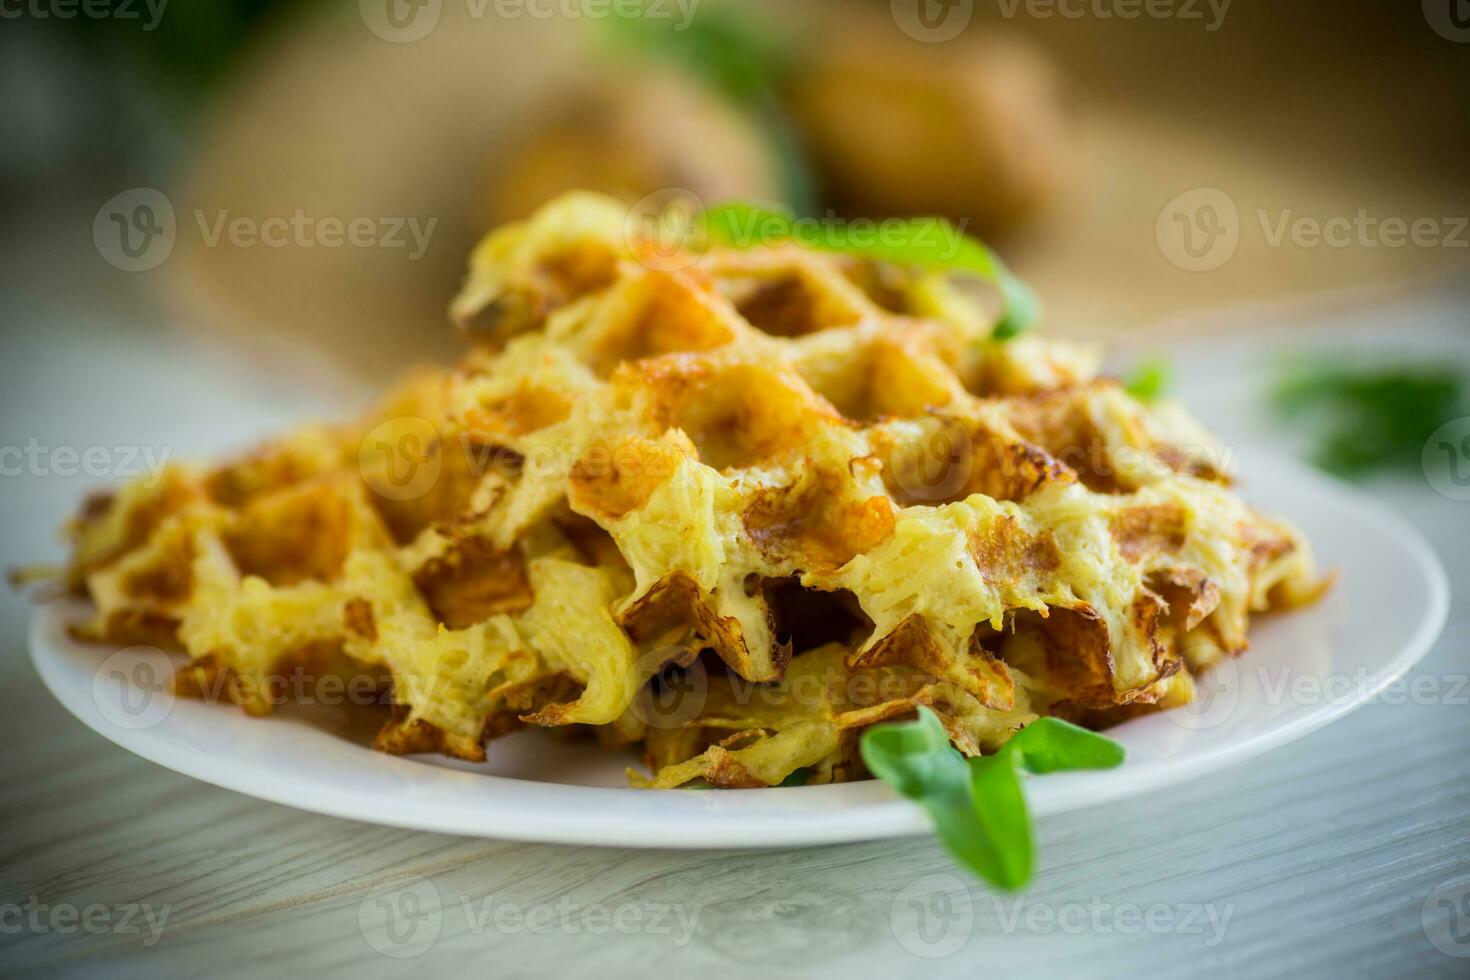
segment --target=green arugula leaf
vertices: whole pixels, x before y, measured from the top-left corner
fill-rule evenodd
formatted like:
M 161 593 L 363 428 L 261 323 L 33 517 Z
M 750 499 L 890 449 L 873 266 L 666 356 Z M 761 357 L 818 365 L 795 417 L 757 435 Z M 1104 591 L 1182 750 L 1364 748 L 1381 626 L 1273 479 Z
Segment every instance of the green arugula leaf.
M 1018 754 L 1005 748 L 993 756 L 968 760 L 967 765 L 971 773 L 971 807 L 996 862 L 991 873 L 982 875 L 1000 887 L 1012 891 L 1022 889 L 1030 880 L 1034 859 L 1034 850 L 1029 813 L 1017 766 Z
M 1154 357 L 1141 362 L 1124 382 L 1124 389 L 1140 401 L 1154 402 L 1163 396 L 1171 386 L 1172 369 L 1168 360 L 1161 357 Z
M 1110 739 L 1054 718 L 1042 718 L 1018 732 L 996 755 L 966 760 L 952 745 L 936 713 L 921 705 L 915 722 L 879 725 L 865 731 L 859 748 L 869 770 L 905 797 L 921 805 L 934 822 L 938 838 L 958 861 L 995 886 L 1010 890 L 1022 889 L 1031 876 L 1034 850 L 1029 815 L 1020 778 L 1021 769 L 1038 774 L 1071 769 L 1104 769 L 1122 763 L 1125 750 Z
M 891 785 L 897 792 L 921 805 L 933 820 L 939 840 L 963 864 L 1000 887 L 1017 888 L 1024 879 L 1025 867 L 1007 860 L 1006 849 L 1014 853 L 1018 845 L 1013 835 L 1007 840 L 1007 832 L 1015 829 L 1015 819 L 1006 819 L 1003 810 L 1017 798 L 1002 785 L 995 798 L 997 805 L 987 810 L 991 826 L 987 826 L 977 807 L 972 771 L 961 754 L 952 748 L 938 716 L 922 706 L 916 722 L 875 726 L 865 732 L 859 747 L 865 763 L 873 774 Z M 1004 765 L 986 784 L 1004 784 L 1006 769 L 1014 776 L 1014 767 Z M 1022 843 L 1029 853 L 1029 836 Z
M 1125 761 L 1126 752 L 1120 744 L 1105 736 L 1057 718 L 1041 718 L 1018 732 L 1006 745 L 1003 750 L 1019 751 L 1023 755 L 1022 763 L 1027 771 L 1038 775 L 1059 771 L 1115 768 Z
M 704 214 L 704 225 L 710 237 L 730 247 L 743 248 L 789 240 L 816 249 L 931 270 L 968 272 L 992 284 L 1000 291 L 1004 306 L 1003 315 L 991 338 L 1002 342 L 1029 329 L 1040 316 L 1040 304 L 1032 291 L 1011 273 L 990 247 L 965 234 L 945 219 L 928 217 L 857 224 L 833 220 L 798 221 L 785 213 L 742 202 L 730 202 L 710 208 Z
M 786 778 L 781 781 L 778 785 L 782 787 L 797 787 L 806 785 L 810 774 L 808 769 L 804 768 L 798 768 L 790 773 Z

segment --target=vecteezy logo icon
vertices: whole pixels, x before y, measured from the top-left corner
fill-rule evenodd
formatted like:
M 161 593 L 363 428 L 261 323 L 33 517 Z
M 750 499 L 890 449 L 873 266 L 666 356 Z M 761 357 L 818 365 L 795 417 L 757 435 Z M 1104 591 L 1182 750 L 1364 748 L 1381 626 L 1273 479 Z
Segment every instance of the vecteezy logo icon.
M 1239 700 L 1242 681 L 1238 665 L 1233 657 L 1227 655 L 1195 676 L 1194 698 L 1187 704 L 1164 712 L 1165 717 L 1179 727 L 1190 730 L 1207 730 L 1215 728 L 1229 720 L 1234 714 Z
M 629 249 L 640 263 L 653 271 L 672 272 L 687 268 L 695 263 L 703 252 L 703 239 L 696 231 L 704 205 L 694 192 L 683 188 L 667 188 L 644 196 L 631 207 L 625 220 L 624 236 Z
M 94 672 L 92 688 L 93 700 L 102 716 L 113 725 L 126 730 L 139 730 L 153 727 L 168 718 L 175 701 L 170 685 L 173 668 L 171 659 L 160 650 L 149 646 L 134 646 L 116 652 L 105 659 Z
M 1240 236 L 1239 213 L 1233 200 L 1223 191 L 1216 188 L 1196 188 L 1176 196 L 1161 211 L 1156 223 L 1156 240 L 1163 255 L 1176 267 L 1193 272 L 1213 271 L 1226 264 L 1236 252 Z
M 1426 21 L 1435 32 L 1445 39 L 1459 43 L 1470 43 L 1470 0 L 1422 0 L 1422 8 Z
M 890 923 L 894 936 L 903 948 L 917 956 L 928 958 L 938 958 L 952 955 L 963 947 L 973 933 L 974 917 L 973 901 L 965 883 L 953 875 L 933 874 L 916 880 L 904 888 L 894 897 L 890 910 Z
M 1470 500 L 1470 417 L 1462 417 L 1442 424 L 1427 440 L 1422 450 L 1421 463 L 1426 479 L 1435 490 L 1447 498 L 1459 500 Z
M 443 453 L 439 435 L 433 424 L 423 418 L 404 416 L 382 422 L 369 432 L 360 445 L 358 457 L 359 469 L 364 481 L 371 490 L 385 499 L 398 500 L 416 499 L 430 492 L 437 483 L 443 467 Z
M 672 730 L 684 727 L 702 711 L 708 697 L 709 676 L 702 663 L 693 658 L 688 647 L 667 646 L 642 654 L 639 659 L 639 677 L 659 673 L 652 683 L 644 684 L 630 706 L 631 713 L 650 728 L 661 730 Z M 688 667 L 675 667 L 660 671 L 664 664 L 688 662 Z
M 442 10 L 442 0 L 359 0 L 359 11 L 364 24 L 378 37 L 394 43 L 407 43 L 419 40 L 426 36 L 437 26 Z
M 429 879 L 415 875 L 408 878 L 380 885 L 370 890 L 360 903 L 358 911 L 358 924 L 361 933 L 371 948 L 384 955 L 396 959 L 414 958 L 431 948 L 437 939 L 442 927 L 442 904 L 438 890 Z
M 974 11 L 974 0 L 891 0 L 890 7 L 892 17 L 903 32 L 916 40 L 929 43 L 940 43 L 957 37 L 971 21 Z
M 864 895 L 824 883 L 820 891 L 789 887 L 769 889 L 757 887 L 753 892 L 706 906 L 702 911 L 698 932 L 715 950 L 737 963 L 778 968 L 782 973 L 810 965 L 828 963 L 862 945 L 880 923 Z
M 95 216 L 93 226 L 94 243 L 100 255 L 110 264 L 123 271 L 136 272 L 151 270 L 164 262 L 172 252 L 176 239 L 176 223 L 174 210 L 170 201 L 163 193 L 153 188 L 139 187 L 119 193 L 104 203 Z
M 1470 882 L 1453 885 L 1448 883 L 1440 885 L 1427 896 L 1421 908 L 1421 924 L 1425 934 L 1433 946 L 1445 955 L 1457 958 L 1470 958 Z
M 917 438 L 897 443 L 888 455 L 886 468 L 901 491 L 913 502 L 935 503 L 956 499 L 968 485 L 974 469 L 975 449 L 969 430 L 961 420 L 947 417 L 934 417 L 924 421 L 922 434 Z

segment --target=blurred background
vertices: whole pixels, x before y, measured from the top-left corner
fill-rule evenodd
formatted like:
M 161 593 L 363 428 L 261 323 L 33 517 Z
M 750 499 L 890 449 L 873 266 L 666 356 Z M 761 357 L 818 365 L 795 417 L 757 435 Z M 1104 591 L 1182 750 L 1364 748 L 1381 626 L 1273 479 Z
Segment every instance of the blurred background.
M 1470 270 L 1470 12 L 1462 0 L 1348 0 L 1328 6 L 1240 0 L 197 0 L 7 0 L 0 4 L 0 198 L 5 332 L 28 329 L 63 308 L 179 335 L 322 388 L 380 380 L 412 361 L 452 358 L 457 344 L 443 313 L 476 238 L 569 187 L 596 187 L 632 200 L 675 186 L 711 202 L 735 197 L 782 201 L 808 215 L 947 214 L 996 246 L 1044 298 L 1048 333 L 1112 338 L 1221 307 L 1414 288 Z

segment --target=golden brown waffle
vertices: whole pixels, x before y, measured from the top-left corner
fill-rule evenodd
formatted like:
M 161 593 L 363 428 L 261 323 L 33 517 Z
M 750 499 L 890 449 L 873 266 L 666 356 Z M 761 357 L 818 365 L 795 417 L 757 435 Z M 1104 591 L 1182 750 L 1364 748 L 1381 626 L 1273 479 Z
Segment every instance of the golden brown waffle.
M 643 743 L 655 784 L 771 785 L 804 767 L 820 782 L 862 775 L 853 737 L 867 724 L 932 705 L 963 752 L 987 752 L 1042 713 L 1101 723 L 1134 711 L 1188 701 L 1191 672 L 1244 649 L 1250 613 L 1309 600 L 1320 588 L 1306 544 L 1292 528 L 1254 513 L 1230 491 L 1222 450 L 1174 407 L 1143 405 L 1096 371 L 1091 351 L 1027 336 L 995 342 L 984 308 L 948 280 L 782 245 L 746 250 L 705 247 L 697 238 L 663 249 L 610 200 L 571 194 L 480 245 L 453 314 L 475 347 L 453 372 L 415 374 L 375 415 L 351 427 L 305 429 L 236 463 L 203 472 L 179 469 L 90 505 L 76 523 L 72 583 L 97 604 L 93 635 L 112 642 L 177 642 L 194 660 L 179 689 L 220 692 L 254 712 L 268 711 L 284 670 L 375 670 L 396 708 L 377 746 L 482 759 L 486 740 L 520 724 L 591 726 L 609 744 Z

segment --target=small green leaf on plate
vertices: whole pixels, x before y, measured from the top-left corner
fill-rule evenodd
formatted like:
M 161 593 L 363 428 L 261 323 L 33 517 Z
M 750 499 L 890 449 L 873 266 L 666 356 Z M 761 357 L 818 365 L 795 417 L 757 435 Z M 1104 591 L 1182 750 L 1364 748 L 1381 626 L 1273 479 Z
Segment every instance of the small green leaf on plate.
M 1058 718 L 1048 717 L 1039 719 L 1021 730 L 1008 742 L 1005 748 L 1020 752 L 1022 764 L 1027 771 L 1038 775 L 1057 771 L 1106 769 L 1117 767 L 1125 761 L 1125 750 L 1120 744 L 1102 735 Z
M 958 861 L 996 887 L 1013 890 L 1026 886 L 1033 866 L 1033 843 L 1029 815 L 1019 773 L 1022 768 L 1037 774 L 1073 769 L 1104 769 L 1122 763 L 1125 750 L 1110 739 L 1054 718 L 1042 718 L 1018 732 L 993 756 L 967 759 L 953 747 L 937 715 L 926 707 L 920 707 L 915 722 L 878 725 L 865 731 L 859 749 L 870 772 L 925 809 L 935 825 L 937 837 Z

